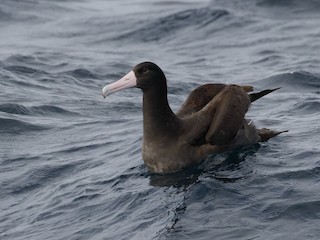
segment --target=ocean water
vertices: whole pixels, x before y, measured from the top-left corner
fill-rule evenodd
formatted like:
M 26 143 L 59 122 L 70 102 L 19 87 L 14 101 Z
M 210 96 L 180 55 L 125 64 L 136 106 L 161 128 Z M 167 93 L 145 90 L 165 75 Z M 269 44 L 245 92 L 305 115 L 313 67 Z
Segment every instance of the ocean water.
M 0 7 L 0 239 L 13 240 L 148 239 L 320 239 L 320 150 L 319 146 L 320 124 L 320 0 L 215 0 L 211 1 L 171 0 L 166 1 L 128 0 L 117 1 L 87 0 L 1 0 Z M 281 89 L 255 102 L 247 114 L 257 126 L 290 131 L 267 142 L 233 152 L 210 156 L 202 165 L 174 174 L 161 176 L 149 174 L 141 158 L 142 128 L 142 94 L 138 88 L 117 93 L 105 99 L 101 98 L 101 87 L 122 77 L 136 64 L 143 61 L 153 61 L 161 67 L 167 76 L 170 106 L 176 111 L 192 89 L 199 85 L 211 82 L 255 85 L 256 90 L 277 87 Z

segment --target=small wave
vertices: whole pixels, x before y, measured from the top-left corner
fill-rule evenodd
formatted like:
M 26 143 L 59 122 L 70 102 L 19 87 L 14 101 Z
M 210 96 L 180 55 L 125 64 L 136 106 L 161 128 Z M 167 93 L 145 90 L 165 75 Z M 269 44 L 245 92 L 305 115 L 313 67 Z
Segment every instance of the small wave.
M 63 69 L 68 68 L 69 64 L 61 61 L 58 57 L 63 58 L 67 58 L 69 57 L 61 53 L 58 55 L 40 52 L 37 52 L 32 55 L 28 55 L 16 54 L 12 55 L 5 59 L 2 64 L 6 70 L 7 67 L 9 71 L 21 73 L 21 72 L 38 73 L 45 73 L 54 71 L 55 73 L 59 69 Z
M 45 105 L 29 107 L 28 108 L 19 104 L 7 103 L 5 104 L 0 104 L 0 112 L 22 115 L 55 115 L 59 114 L 64 115 L 72 115 L 76 114 L 76 113 L 63 109 L 63 108 L 51 105 Z
M 182 95 L 186 97 L 187 97 L 186 94 L 188 94 L 197 87 L 199 87 L 199 84 L 193 82 L 189 83 L 181 82 L 172 82 L 168 88 L 168 93 L 174 95 Z
M 49 89 L 49 87 L 41 82 L 42 80 L 40 79 L 44 79 L 46 78 L 42 78 L 47 75 L 47 73 L 43 71 L 23 66 L 10 66 L 2 65 L 0 61 L 0 77 L 1 81 L 4 81 L 0 84 L 2 84 L 9 87 L 13 89 L 15 94 L 17 89 L 29 89 L 36 90 L 34 89 L 42 90 Z
M 318 214 L 320 210 L 320 201 L 309 201 L 305 202 L 301 202 L 297 203 L 291 205 L 282 212 L 282 214 L 284 214 L 287 219 L 292 219 L 292 216 L 299 216 L 300 218 L 305 220 L 310 219 L 318 219 Z
M 80 68 L 78 69 L 76 69 L 72 71 L 67 72 L 67 74 L 69 74 L 73 76 L 73 77 L 80 78 L 90 78 L 97 79 L 97 76 L 89 71 L 90 70 Z
M 320 206 L 319 201 L 307 201 L 305 202 L 299 202 L 288 205 L 285 205 L 281 203 L 273 203 L 267 206 L 262 212 L 262 214 L 268 218 L 268 220 L 283 219 L 292 219 L 292 215 L 305 221 L 308 219 L 318 219 L 318 214 L 317 214 L 320 210 Z
M 268 87 L 273 86 L 282 87 L 286 90 L 305 91 L 305 90 L 313 92 L 315 91 L 319 91 L 320 87 L 320 75 L 304 71 L 296 71 L 298 72 L 286 73 L 271 76 L 264 79 L 260 82 L 264 87 Z
M 7 63 L 9 63 L 13 65 L 18 65 L 22 63 L 32 63 L 34 66 L 36 62 L 37 64 L 37 61 L 35 57 L 26 55 L 19 54 L 15 54 L 9 57 L 4 61 Z
M 203 27 L 207 25 L 224 16 L 229 14 L 229 12 L 225 10 L 215 10 L 208 8 L 201 8 L 197 9 L 191 9 L 179 12 L 157 19 L 141 28 L 130 32 L 119 37 L 120 39 L 127 38 L 145 41 L 156 41 L 187 27 L 195 25 L 196 26 Z
M 273 18 L 283 18 L 296 20 L 297 18 L 318 19 L 318 15 L 320 7 L 320 2 L 315 0 L 303 0 L 305 1 L 297 0 L 257 0 L 256 5 L 259 8 L 263 9 L 263 11 L 267 10 L 266 18 L 272 17 Z M 257 11 L 260 9 L 254 9 Z
M 11 72 L 19 74 L 46 74 L 46 72 L 44 72 L 44 71 L 33 68 L 28 67 L 19 65 L 15 65 L 11 66 L 5 66 L 4 69 Z
M 56 15 L 51 13 L 58 12 L 69 12 L 73 9 L 57 4 L 56 1 L 51 3 L 46 1 L 31 0 L 23 1 L 15 0 L 13 1 L 1 1 L 0 10 L 0 19 L 3 20 L 21 23 L 25 22 L 29 23 L 31 22 L 37 24 L 47 22 L 54 18 Z M 3 18 L 2 13 L 5 13 L 5 18 Z
M 318 100 L 307 100 L 302 103 L 298 103 L 293 106 L 295 108 L 289 111 L 292 114 L 296 115 L 307 114 L 311 114 L 315 113 L 318 114 L 320 110 L 320 101 Z
M 320 4 L 318 1 L 310 0 L 306 0 L 302 1 L 298 0 L 258 0 L 256 4 L 257 6 L 270 7 L 289 7 L 287 8 L 298 7 L 309 8 L 318 9 L 320 8 Z
M 31 115 L 31 113 L 27 108 L 22 105 L 18 104 L 6 103 L 8 104 L 1 104 L 0 107 L 0 112 L 4 112 L 13 114 L 26 115 Z
M 288 6 L 288 7 L 292 6 L 294 1 L 290 0 L 259 0 L 258 2 L 257 0 L 257 5 L 260 6 Z
M 273 55 L 272 55 L 265 57 L 254 62 L 254 64 L 265 64 L 263 63 L 269 64 L 273 66 L 278 64 L 283 58 L 281 55 L 277 55 L 275 54 Z
M 58 177 L 62 174 L 73 169 L 74 165 L 70 164 L 64 164 L 66 165 L 56 166 L 50 166 L 46 165 L 36 169 L 31 170 L 27 172 L 12 183 L 11 190 L 13 194 L 18 194 L 27 191 L 35 189 L 40 186 L 44 183 L 48 181 Z
M 35 131 L 48 129 L 46 127 L 28 123 L 20 120 L 4 118 L 0 118 L 0 132 L 5 133 L 19 133 L 27 131 Z
M 140 110 L 141 112 L 141 103 L 133 102 L 127 101 L 129 100 L 124 101 L 120 101 L 120 100 L 116 102 L 111 102 L 107 105 L 110 107 L 111 111 L 115 111 L 117 113 L 135 113 Z M 110 110 L 108 110 L 108 111 L 111 115 Z
M 60 107 L 49 105 L 40 105 L 42 106 L 37 106 L 31 107 L 31 112 L 35 114 L 44 115 L 55 115 L 59 114 L 64 115 L 72 115 L 76 114 L 76 113 L 66 110 Z

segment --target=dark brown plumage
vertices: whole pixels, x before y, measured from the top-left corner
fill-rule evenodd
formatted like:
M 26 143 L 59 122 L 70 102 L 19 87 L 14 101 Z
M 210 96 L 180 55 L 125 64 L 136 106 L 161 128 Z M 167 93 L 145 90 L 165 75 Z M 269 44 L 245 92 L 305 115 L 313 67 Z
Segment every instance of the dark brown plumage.
M 245 115 L 248 110 L 251 103 L 265 95 L 278 89 L 269 89 L 261 92 L 248 94 L 254 89 L 250 86 L 244 86 L 220 84 L 207 84 L 199 87 L 192 91 L 185 102 L 175 115 L 168 104 L 167 95 L 167 84 L 165 76 L 161 69 L 153 63 L 145 62 L 134 67 L 133 70 L 117 82 L 105 86 L 102 91 L 102 95 L 105 97 L 109 94 L 126 88 L 135 87 L 142 89 L 143 93 L 143 130 L 144 132 L 142 153 L 143 159 L 149 170 L 156 173 L 169 173 L 178 171 L 193 164 L 201 162 L 207 155 L 233 149 L 239 147 L 254 144 L 260 141 L 265 141 L 281 132 L 274 131 L 267 129 L 256 129 L 252 122 L 248 123 L 245 119 Z

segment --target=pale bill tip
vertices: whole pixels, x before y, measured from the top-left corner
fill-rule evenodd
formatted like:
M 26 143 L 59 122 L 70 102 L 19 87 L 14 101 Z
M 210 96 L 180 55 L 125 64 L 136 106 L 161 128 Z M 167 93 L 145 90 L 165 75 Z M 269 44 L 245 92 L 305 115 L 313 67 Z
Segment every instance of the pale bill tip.
M 105 98 L 106 98 L 109 92 L 108 87 L 107 86 L 109 85 L 105 86 L 102 90 L 101 95 Z

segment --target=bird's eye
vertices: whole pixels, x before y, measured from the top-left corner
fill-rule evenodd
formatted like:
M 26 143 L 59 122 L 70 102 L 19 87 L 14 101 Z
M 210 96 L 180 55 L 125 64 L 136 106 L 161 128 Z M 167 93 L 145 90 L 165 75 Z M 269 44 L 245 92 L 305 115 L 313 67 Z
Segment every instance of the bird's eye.
M 146 68 L 142 68 L 141 71 L 143 73 L 147 72 L 147 69 Z

